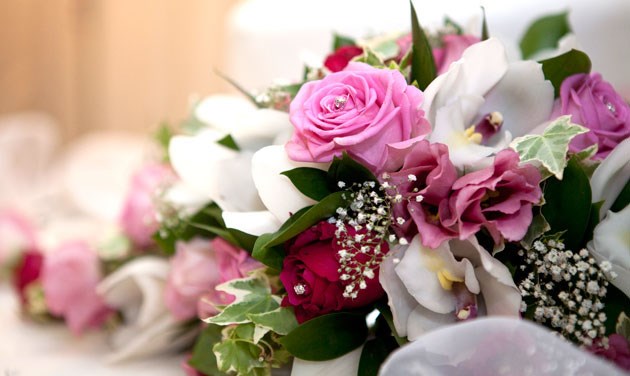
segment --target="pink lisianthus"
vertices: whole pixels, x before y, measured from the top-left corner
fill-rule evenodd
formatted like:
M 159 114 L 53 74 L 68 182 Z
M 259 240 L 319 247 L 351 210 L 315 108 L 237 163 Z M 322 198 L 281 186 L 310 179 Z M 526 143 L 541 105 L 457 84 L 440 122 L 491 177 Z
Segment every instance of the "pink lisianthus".
M 455 226 L 459 233 L 459 238 L 464 240 L 485 227 L 496 244 L 502 244 L 503 238 L 512 241 L 517 241 L 523 238 L 532 219 L 532 206 L 539 202 L 542 194 L 539 185 L 541 178 L 540 174 L 534 166 L 527 164 L 519 167 L 519 155 L 511 149 L 505 149 L 497 154 L 492 166 L 462 176 L 453 185 L 453 193 L 448 201 L 452 217 L 444 221 L 446 226 Z
M 447 71 L 451 63 L 460 59 L 464 51 L 470 46 L 481 41 L 478 37 L 471 35 L 447 34 L 442 37 L 442 47 L 433 48 L 433 54 L 438 76 L 439 75 Z
M 46 256 L 44 260 L 41 280 L 47 307 L 52 314 L 63 317 L 69 327 L 75 334 L 79 334 L 88 328 L 100 326 L 109 316 L 113 312 L 96 292 L 96 287 L 102 277 L 99 260 L 97 253 L 85 243 L 79 242 L 72 242 L 64 244 L 54 251 Z
M 355 45 L 345 45 L 347 46 L 342 46 L 337 49 L 332 53 L 327 56 L 324 62 L 324 66 L 331 72 L 337 72 L 343 70 L 354 57 L 362 54 L 364 50 L 360 47 Z
M 254 260 L 243 250 L 237 248 L 218 237 L 212 240 L 196 239 L 186 242 L 178 242 L 176 246 L 176 253 L 171 262 L 172 264 L 165 291 L 165 304 L 174 317 L 180 320 L 187 320 L 193 318 L 198 314 L 202 319 L 216 314 L 215 304 L 229 304 L 234 298 L 230 295 L 218 292 L 214 288 L 221 283 L 234 279 L 245 277 L 248 272 L 261 266 L 258 262 Z
M 382 296 L 384 292 L 378 280 L 378 269 L 376 269 L 374 278 L 366 280 L 366 289 L 361 289 L 356 299 L 346 298 L 343 295 L 346 283 L 340 279 L 338 253 L 343 247 L 337 243 L 335 235 L 336 225 L 323 221 L 308 229 L 289 242 L 286 247 L 288 253 L 284 260 L 280 279 L 288 293 L 282 301 L 282 306 L 293 306 L 297 320 L 301 323 L 315 317 L 331 312 L 362 307 L 373 302 Z M 386 244 L 381 250 L 384 254 L 389 250 Z
M 300 90 L 291 104 L 290 111 L 290 119 L 295 129 L 293 136 L 286 146 L 286 151 L 292 160 L 304 162 L 330 162 L 336 156 L 340 156 L 344 151 L 373 171 L 379 171 L 387 159 L 386 150 L 387 145 L 403 143 L 421 139 L 430 131 L 430 126 L 424 117 L 424 113 L 419 107 L 423 100 L 423 93 L 414 86 L 408 85 L 403 75 L 398 71 L 386 69 L 378 69 L 362 63 L 351 62 L 345 70 L 327 76 L 322 80 L 307 82 Z
M 457 171 L 449 158 L 448 149 L 444 144 L 436 143 L 432 144 L 425 140 L 415 143 L 412 147 L 401 150 L 390 148 L 389 153 L 390 158 L 385 170 L 390 171 L 389 165 L 402 167 L 391 172 L 381 175 L 381 181 L 393 185 L 389 193 L 402 195 L 402 200 L 393 206 L 393 217 L 405 220 L 402 224 L 394 221 L 394 228 L 398 235 L 409 240 L 420 232 L 422 244 L 427 247 L 436 248 L 444 241 L 458 235 L 453 229 L 444 226 L 441 219 L 450 217 L 448 201 L 452 186 L 457 178 Z
M 576 74 L 565 79 L 562 83 L 560 91 L 560 96 L 555 102 L 551 118 L 554 119 L 562 115 L 572 115 L 572 122 L 582 125 L 590 130 L 589 132 L 575 136 L 569 146 L 570 151 L 576 152 L 597 144 L 598 150 L 595 156 L 596 159 L 603 159 L 621 142 L 630 136 L 630 106 L 614 89 L 609 83 L 603 80 L 600 74 L 596 73 L 590 74 Z
M 124 232 L 133 242 L 137 246 L 141 248 L 145 248 L 153 244 L 152 236 L 158 228 L 159 224 L 157 220 L 155 202 L 158 189 L 174 179 L 174 175 L 171 169 L 166 165 L 154 163 L 146 165 L 133 175 L 120 217 L 119 222 Z
M 594 354 L 607 359 L 613 362 L 618 366 L 627 371 L 630 371 L 630 344 L 628 340 L 621 335 L 617 334 L 613 334 L 608 337 L 608 344 L 606 347 L 601 340 L 595 340 L 593 345 L 586 349 Z

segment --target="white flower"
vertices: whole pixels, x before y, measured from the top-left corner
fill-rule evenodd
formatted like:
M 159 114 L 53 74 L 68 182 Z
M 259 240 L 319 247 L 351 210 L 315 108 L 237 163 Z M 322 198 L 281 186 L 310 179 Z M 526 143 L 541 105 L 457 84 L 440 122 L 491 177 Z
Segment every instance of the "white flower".
M 297 358 L 294 358 L 292 369 L 291 376 L 313 376 L 324 375 L 347 376 L 352 376 L 357 375 L 359 363 L 363 347 L 362 346 L 340 357 L 327 361 L 308 361 Z
M 452 240 L 435 249 L 424 248 L 421 244 L 420 239 L 417 235 L 407 248 L 400 247 L 391 251 L 380 266 L 380 281 L 387 294 L 396 330 L 400 336 L 407 336 L 410 340 L 414 340 L 424 333 L 441 326 L 455 322 L 457 298 L 453 291 L 453 282 L 463 283 L 469 292 L 483 299 L 483 306 L 488 315 L 504 315 L 518 317 L 521 300 L 520 294 L 507 268 L 479 245 L 474 237 L 466 241 Z
M 508 64 L 504 46 L 496 39 L 491 38 L 485 41 L 470 46 L 463 54 L 461 59 L 451 64 L 447 72 L 437 77 L 425 90 L 425 100 L 421 108 L 426 112 L 428 121 L 434 126 L 429 141 L 445 143 L 449 146 L 450 158 L 457 167 L 464 168 L 508 146 L 512 138 L 526 134 L 549 118 L 553 104 L 553 88 L 550 82 L 545 80 L 540 64 L 532 61 L 520 61 Z M 484 138 L 473 127 L 490 114 L 502 123 L 495 134 Z
M 614 202 L 623 188 L 630 178 L 630 139 L 626 139 L 615 147 L 611 153 L 607 156 L 597 168 L 591 177 L 592 201 L 595 203 L 604 200 L 604 203 L 600 209 L 600 218 L 602 218 Z
M 124 323 L 112 333 L 110 339 L 113 352 L 106 358 L 111 362 L 119 362 L 124 360 L 161 354 L 176 351 L 192 343 L 197 334 L 196 330 L 186 330 L 182 327 L 182 323 L 173 317 L 164 304 L 164 288 L 170 267 L 167 260 L 155 257 L 150 256 L 137 259 L 125 265 L 106 278 L 98 285 L 97 291 L 102 295 L 109 306 L 121 311 Z

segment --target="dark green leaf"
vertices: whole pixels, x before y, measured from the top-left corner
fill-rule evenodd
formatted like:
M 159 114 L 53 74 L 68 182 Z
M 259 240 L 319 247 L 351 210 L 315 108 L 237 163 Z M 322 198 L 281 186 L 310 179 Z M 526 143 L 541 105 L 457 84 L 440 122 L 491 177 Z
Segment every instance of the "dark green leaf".
M 520 42 L 520 48 L 524 59 L 527 59 L 536 53 L 545 49 L 549 49 L 556 48 L 559 40 L 571 31 L 568 21 L 567 12 L 556 14 L 543 17 L 533 22 L 526 31 Z
M 485 8 L 483 7 L 481 7 L 482 13 L 482 25 L 481 40 L 484 41 L 488 39 L 489 37 L 489 33 L 487 23 Z
M 563 178 L 561 181 L 554 177 L 549 178 L 546 182 L 544 189 L 544 196 L 546 202 L 542 208 L 542 213 L 549 224 L 553 233 L 565 231 L 564 242 L 568 249 L 577 250 L 583 248 L 582 239 L 589 222 L 589 218 L 591 210 L 591 190 L 589 180 L 577 161 L 572 158 L 569 161 L 564 171 Z
M 582 239 L 582 243 L 585 244 L 589 242 L 593 237 L 593 233 L 595 228 L 600 221 L 599 215 L 600 209 L 605 201 L 601 201 L 596 203 L 592 203 L 591 206 L 588 224 L 585 230 L 584 235 Z
M 315 361 L 322 361 L 337 358 L 355 349 L 363 344 L 367 338 L 368 330 L 364 316 L 350 313 L 333 313 L 312 319 L 300 325 L 279 341 L 291 354 L 301 359 Z
M 630 204 L 630 179 L 625 185 L 624 187 L 617 197 L 610 209 L 610 210 L 614 212 L 618 212 L 622 210 L 629 204 Z
M 346 194 L 343 192 L 335 192 L 326 197 L 316 204 L 310 207 L 304 208 L 290 217 L 276 233 L 270 234 L 265 234 L 259 237 L 254 246 L 252 254 L 254 258 L 275 269 L 281 269 L 282 261 L 284 254 L 282 249 L 274 248 L 291 239 L 318 222 L 322 220 L 330 217 L 335 213 L 337 208 L 347 206 Z
M 237 151 L 241 150 L 240 149 L 231 135 L 228 134 L 223 138 L 217 141 L 217 143 L 230 149 Z
M 346 46 L 354 46 L 356 45 L 356 41 L 352 38 L 338 34 L 334 34 L 333 47 L 333 51 L 335 51 L 341 47 Z
M 607 293 L 605 297 L 602 301 L 604 304 L 604 311 L 608 319 L 606 321 L 606 333 L 615 333 L 616 329 L 616 323 L 615 318 L 619 317 L 619 315 L 625 311 L 627 311 L 630 306 L 630 298 L 612 284 L 607 285 Z
M 222 327 L 215 325 L 208 325 L 198 338 L 193 349 L 192 356 L 188 363 L 197 370 L 207 375 L 221 375 L 225 374 L 218 370 L 216 357 L 212 349 L 215 343 L 221 342 L 222 337 L 221 333 Z
M 339 183 L 343 182 L 346 188 L 352 186 L 353 182 L 360 184 L 367 181 L 377 181 L 376 177 L 366 168 L 352 159 L 344 152 L 341 158 L 335 157 L 328 171 L 328 186 L 331 191 L 338 191 L 343 188 L 339 187 Z
M 300 167 L 281 173 L 286 176 L 287 176 L 298 190 L 305 195 L 317 201 L 321 200 L 330 194 L 331 192 L 328 188 L 327 173 L 326 171 L 314 168 L 304 167 Z
M 251 253 L 257 238 L 256 236 L 249 234 L 233 228 L 228 228 L 227 231 L 231 234 L 232 238 L 236 241 L 236 243 L 232 243 L 242 249 L 246 250 L 247 252 Z
M 398 347 L 394 338 L 390 336 L 378 337 L 368 340 L 365 344 L 362 351 L 357 376 L 377 376 L 381 365 L 390 353 Z
M 408 342 L 406 338 L 400 337 L 398 336 L 393 320 L 393 316 L 391 310 L 389 306 L 385 300 L 382 300 L 377 303 L 375 307 L 386 321 L 391 331 L 392 335 L 398 344 L 402 346 Z
M 412 54 L 411 71 L 409 79 L 409 82 L 417 81 L 420 89 L 425 90 L 428 85 L 432 82 L 437 75 L 437 72 L 431 47 L 427 38 L 418 20 L 413 2 L 410 1 L 411 11 L 412 35 Z
M 445 16 L 444 21 L 444 25 L 447 27 L 453 28 L 455 30 L 456 34 L 460 35 L 463 34 L 463 28 L 456 22 L 448 16 Z
M 559 96 L 561 84 L 569 76 L 580 73 L 589 73 L 591 69 L 591 62 L 589 57 L 584 52 L 572 49 L 572 50 L 555 57 L 541 61 L 543 71 L 545 78 L 551 82 L 554 88 L 555 97 Z

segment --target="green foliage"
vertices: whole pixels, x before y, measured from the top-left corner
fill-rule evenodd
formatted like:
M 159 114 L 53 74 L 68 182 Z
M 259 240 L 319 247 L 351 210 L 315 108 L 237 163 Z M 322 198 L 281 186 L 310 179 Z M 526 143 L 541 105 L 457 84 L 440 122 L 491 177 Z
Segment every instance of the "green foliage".
M 293 355 L 303 360 L 322 361 L 337 358 L 355 349 L 363 344 L 367 337 L 368 331 L 364 316 L 350 313 L 333 313 L 314 318 L 300 325 L 278 341 Z
M 529 250 L 534 242 L 536 240 L 551 229 L 550 225 L 546 220 L 543 215 L 540 214 L 540 206 L 533 209 L 537 214 L 533 216 L 532 221 L 528 229 L 526 234 L 520 242 L 521 246 L 526 249 Z
M 413 2 L 410 1 L 411 11 L 412 37 L 413 43 L 412 42 L 411 69 L 409 82 L 417 82 L 420 89 L 425 90 L 428 85 L 434 80 L 437 75 L 437 71 L 433 56 L 432 50 L 427 37 L 419 23 Z
M 218 375 L 223 373 L 219 371 L 215 354 L 213 353 L 212 349 L 215 344 L 221 341 L 222 337 L 221 332 L 222 327 L 215 325 L 208 325 L 202 332 L 196 341 L 189 364 L 197 370 L 207 375 Z
M 336 157 L 334 158 L 328 172 L 328 186 L 330 191 L 337 191 L 343 189 L 337 185 L 341 182 L 345 183 L 345 187 L 349 187 L 355 183 L 360 184 L 367 181 L 377 181 L 376 177 L 366 168 L 349 157 L 347 153 L 343 153 L 342 158 Z
M 169 155 L 168 150 L 170 141 L 174 134 L 173 130 L 172 130 L 170 125 L 166 122 L 161 122 L 157 130 L 154 135 L 154 138 L 158 144 L 161 148 L 163 153 L 163 158 L 161 159 L 165 162 L 169 162 Z
M 254 324 L 281 335 L 285 335 L 287 334 L 298 326 L 298 324 L 292 309 L 284 307 L 280 307 L 272 311 L 258 314 L 249 314 L 248 317 Z
M 563 178 L 563 174 L 566 164 L 566 158 L 569 143 L 576 135 L 587 132 L 589 130 L 577 124 L 570 123 L 570 116 L 561 116 L 551 123 L 544 131 L 542 135 L 527 135 L 514 139 L 510 145 L 519 155 L 522 162 L 537 162 L 541 164 L 545 167 L 547 171 L 554 175 L 560 180 Z
M 481 40 L 484 41 L 488 39 L 490 37 L 489 34 L 487 23 L 485 8 L 483 7 L 481 7 L 482 11 L 482 25 Z
M 551 82 L 554 88 L 554 94 L 556 98 L 559 96 L 562 82 L 568 77 L 580 73 L 589 73 L 591 69 L 591 62 L 589 57 L 583 52 L 572 49 L 572 50 L 561 55 L 548 59 L 540 61 L 545 78 Z
M 287 176 L 298 190 L 306 196 L 318 201 L 328 196 L 331 192 L 328 186 L 328 182 L 327 178 L 328 174 L 326 171 L 320 169 L 305 167 L 300 167 L 281 173 L 286 176 Z
M 520 47 L 524 60 L 539 52 L 545 49 L 549 49 L 556 48 L 559 40 L 571 31 L 568 20 L 568 15 L 566 11 L 562 13 L 550 15 L 540 18 L 532 23 L 526 31 L 520 42 Z
M 365 376 L 377 376 L 381 365 L 390 353 L 395 350 L 398 346 L 393 337 L 389 336 L 380 336 L 368 340 L 365 344 L 362 351 L 359 364 L 358 375 Z
M 356 45 L 356 41 L 352 38 L 338 34 L 334 34 L 333 39 L 333 45 L 332 47 L 333 51 L 334 51 L 344 46 L 352 46 Z
M 218 370 L 225 372 L 236 372 L 240 375 L 270 375 L 270 371 L 266 366 L 263 360 L 261 360 L 262 348 L 248 341 L 238 339 L 228 339 L 214 345 L 213 350 L 215 357 L 216 355 Z
M 358 56 L 353 59 L 353 61 L 362 62 L 374 67 L 379 68 L 383 68 L 385 65 L 383 57 L 375 51 L 367 47 L 364 47 L 363 54 Z
M 396 58 L 400 52 L 400 48 L 396 41 L 392 39 L 388 39 L 376 44 L 372 49 L 380 56 L 383 61 L 385 61 Z
M 630 318 L 624 313 L 626 312 L 622 312 L 619 316 L 616 323 L 615 332 L 630 341 Z
M 240 149 L 231 135 L 228 134 L 223 138 L 217 141 L 217 143 L 230 149 L 235 151 L 239 151 Z
M 544 189 L 545 203 L 542 208 L 542 213 L 549 224 L 553 233 L 565 231 L 563 238 L 567 249 L 578 251 L 584 247 L 583 239 L 588 225 L 591 212 L 591 189 L 589 180 L 577 161 L 570 159 L 565 169 L 563 181 L 553 178 L 547 179 Z
M 601 301 L 605 304 L 604 311 L 607 317 L 606 326 L 606 333 L 616 333 L 618 326 L 618 322 L 614 319 L 620 317 L 630 306 L 630 298 L 612 284 L 607 285 L 607 292 L 606 297 Z
M 624 209 L 624 208 L 630 204 L 630 179 L 625 185 L 624 187 L 615 200 L 610 209 L 610 210 L 614 212 L 618 212 Z

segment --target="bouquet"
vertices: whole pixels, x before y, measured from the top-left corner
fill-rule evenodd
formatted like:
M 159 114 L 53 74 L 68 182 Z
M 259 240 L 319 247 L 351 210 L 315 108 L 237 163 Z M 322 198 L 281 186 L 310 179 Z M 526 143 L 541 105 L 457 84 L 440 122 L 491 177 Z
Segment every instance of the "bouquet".
M 121 240 L 95 251 L 83 243 L 70 244 L 49 256 L 26 251 L 14 272 L 26 313 L 63 318 L 75 332 L 109 323 L 117 360 L 178 349 L 190 352 L 184 366 L 189 374 L 267 375 L 291 366 L 294 374 L 463 374 L 570 374 L 584 372 L 619 374 L 630 369 L 630 320 L 626 315 L 630 293 L 629 251 L 630 105 L 600 74 L 591 71 L 589 55 L 572 47 L 566 14 L 547 16 L 533 23 L 520 42 L 523 60 L 508 60 L 504 43 L 492 37 L 484 20 L 479 32 L 469 33 L 449 19 L 436 33 L 422 28 L 411 6 L 411 33 L 373 37 L 359 41 L 337 35 L 331 52 L 321 66 L 306 66 L 303 81 L 288 85 L 274 85 L 255 95 L 234 84 L 246 97 L 213 96 L 200 101 L 178 131 L 165 125 L 158 136 L 165 148 L 164 160 L 145 167 L 134 179 L 121 218 Z M 71 287 L 66 284 L 65 274 L 77 279 Z

